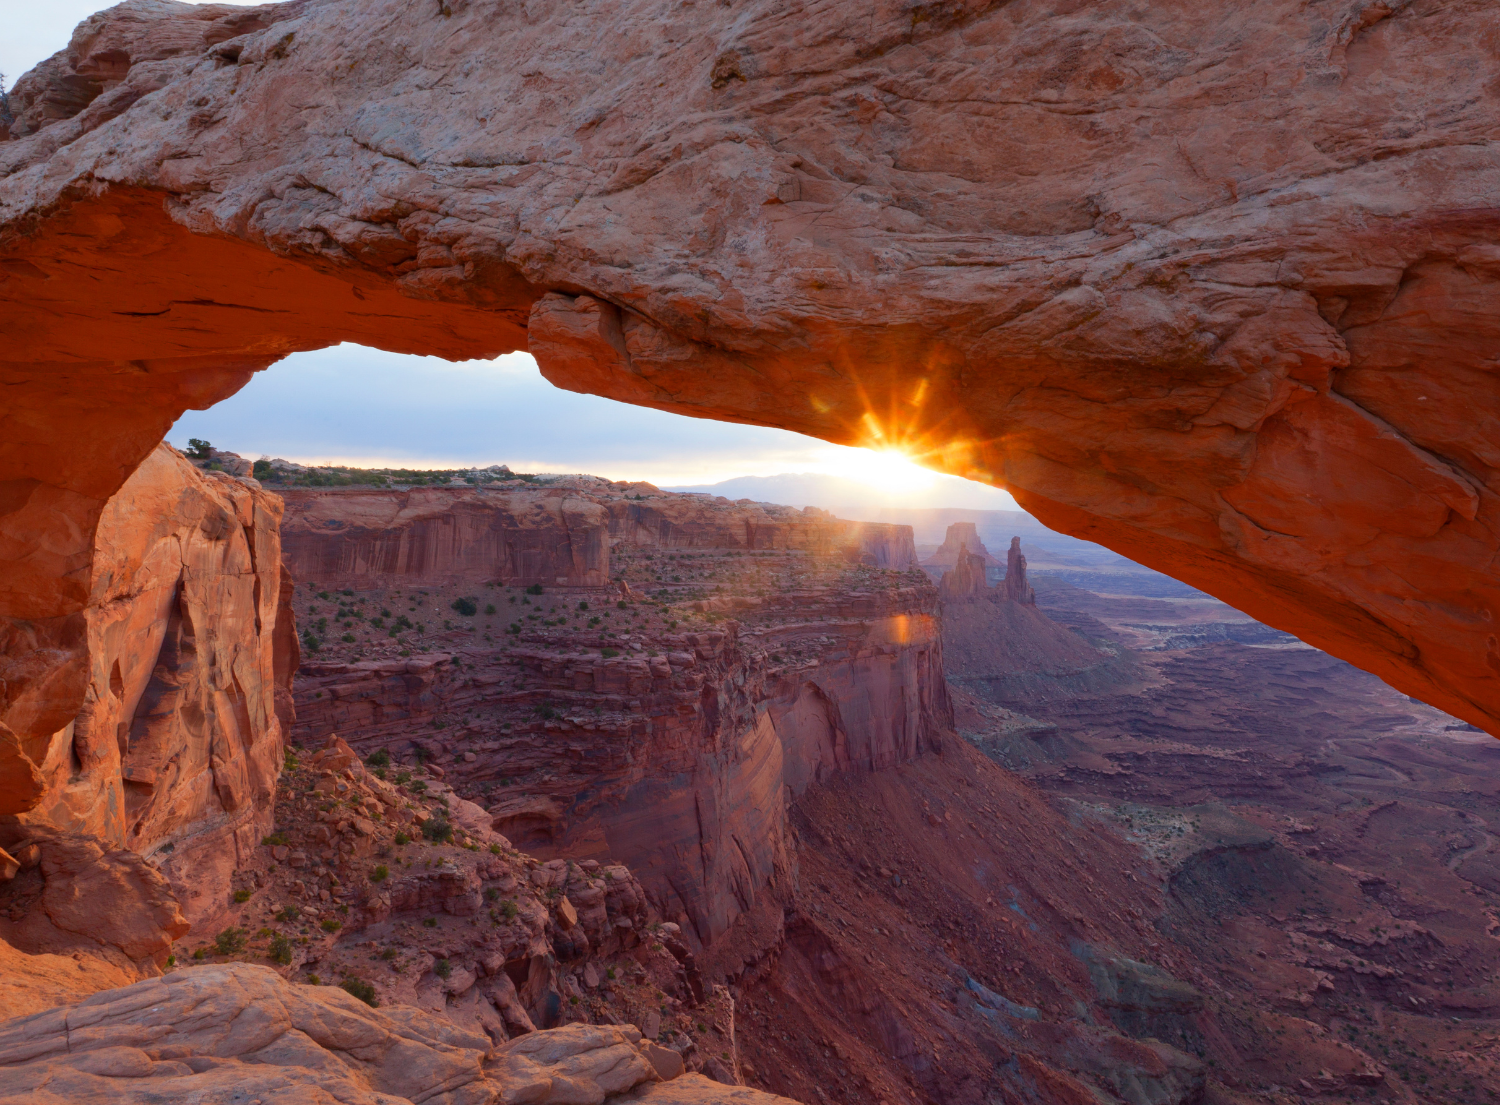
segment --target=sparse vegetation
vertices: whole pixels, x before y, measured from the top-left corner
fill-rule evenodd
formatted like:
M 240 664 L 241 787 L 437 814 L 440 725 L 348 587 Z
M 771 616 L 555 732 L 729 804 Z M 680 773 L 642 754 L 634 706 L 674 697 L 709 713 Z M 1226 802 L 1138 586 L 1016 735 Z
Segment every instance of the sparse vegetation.
M 244 930 L 239 928 L 229 927 L 219 932 L 216 936 L 214 942 L 214 953 L 225 957 L 243 952 L 247 943 Z
M 369 981 L 353 976 L 347 976 L 340 984 L 341 988 L 370 1007 L 375 1008 L 379 1006 L 374 986 Z

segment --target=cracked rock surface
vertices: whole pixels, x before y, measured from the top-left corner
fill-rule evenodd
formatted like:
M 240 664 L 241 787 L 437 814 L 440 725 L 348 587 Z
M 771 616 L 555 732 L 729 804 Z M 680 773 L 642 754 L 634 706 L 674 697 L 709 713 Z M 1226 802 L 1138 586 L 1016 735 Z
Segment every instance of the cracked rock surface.
M 21 491 L 0 500 L 1 614 L 59 617 L 82 604 L 75 568 L 102 504 L 184 408 L 209 405 L 285 354 L 344 340 L 458 358 L 528 347 L 560 386 L 696 415 L 787 427 L 836 441 L 900 445 L 951 471 L 1003 484 L 1047 525 L 1108 545 L 1362 666 L 1439 708 L 1500 732 L 1494 345 L 1500 324 L 1495 107 L 1500 88 L 1482 0 L 1260 0 L 1238 5 L 1075 6 L 1062 0 L 895 2 L 608 0 L 560 6 L 480 0 L 306 0 L 249 8 L 134 0 L 86 20 L 65 50 L 17 82 L 0 152 L 0 314 L 7 337 L 0 479 Z
M 54 1102 L 335 1102 L 356 1105 L 432 1102 L 449 1105 L 599 1105 L 609 1096 L 635 1090 L 632 1100 L 652 1101 L 651 1084 L 660 1080 L 639 1031 L 630 1026 L 574 1026 L 530 1035 L 493 1053 L 487 1036 L 468 1034 L 440 1018 L 412 1007 L 376 1011 L 337 987 L 293 986 L 266 967 L 230 964 L 194 968 L 92 996 L 74 1004 L 0 1024 L 0 1101 L 49 1105 Z M 718 1087 L 697 1075 L 683 1075 L 671 1101 L 717 1102 L 733 1089 L 734 1100 L 768 1104 L 786 1100 L 740 1087 Z

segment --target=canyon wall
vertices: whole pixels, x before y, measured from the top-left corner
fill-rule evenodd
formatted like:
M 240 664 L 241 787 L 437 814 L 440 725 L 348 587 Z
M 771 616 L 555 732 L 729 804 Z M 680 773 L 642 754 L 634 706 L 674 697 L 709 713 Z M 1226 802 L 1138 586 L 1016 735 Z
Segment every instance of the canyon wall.
M 617 484 L 589 477 L 568 477 L 507 489 L 282 489 L 287 509 L 282 531 L 283 556 L 295 579 L 320 586 L 361 590 L 388 588 L 402 583 L 485 583 L 600 587 L 610 579 L 609 546 L 620 541 L 636 547 L 766 550 L 793 549 L 902 571 L 916 562 L 910 526 L 843 521 L 819 510 L 665 493 L 646 483 Z
M 78 614 L 46 622 L 6 618 L 0 650 L 0 717 L 5 785 L 0 801 L 0 847 L 19 848 L 30 838 L 79 833 L 147 857 L 173 884 L 190 919 L 221 903 L 232 875 L 269 827 L 289 708 L 296 647 L 278 537 L 282 502 L 253 483 L 198 471 L 165 444 L 152 452 L 104 507 L 95 533 L 86 605 Z
M 309 745 L 336 733 L 366 755 L 380 749 L 437 764 L 463 793 L 488 807 L 496 830 L 537 856 L 624 861 L 641 878 L 663 915 L 682 925 L 699 946 L 713 945 L 735 921 L 791 879 L 786 804 L 831 772 L 884 770 L 937 746 L 951 725 L 934 588 L 920 571 L 876 567 L 877 556 L 914 564 L 910 527 L 866 526 L 771 505 L 717 503 L 695 496 L 594 489 L 590 505 L 610 520 L 614 543 L 609 585 L 547 585 L 536 595 L 491 579 L 488 585 L 406 576 L 399 587 L 380 591 L 367 577 L 362 600 L 299 598 L 303 625 L 334 619 L 317 654 L 304 657 L 298 682 L 296 740 Z M 528 501 L 563 502 L 557 490 L 501 494 L 458 491 L 450 498 L 456 514 L 520 512 Z M 345 500 L 351 517 L 362 517 L 372 496 L 362 490 L 321 494 L 315 528 L 325 529 Z M 290 495 L 287 532 L 298 532 L 303 499 Z M 473 595 L 475 615 L 454 615 L 452 601 Z M 563 527 L 548 530 L 560 546 L 572 539 Z
M 388 587 L 406 581 L 481 583 L 492 579 L 521 585 L 566 583 L 598 587 L 609 578 L 606 514 L 598 505 L 576 495 L 435 489 L 330 491 L 287 489 L 281 492 L 288 508 L 283 529 L 283 554 L 294 577 L 314 585 L 363 589 Z
M 649 406 L 915 452 L 942 469 L 1006 486 L 1042 522 L 1152 565 L 1356 663 L 1436 706 L 1500 733 L 1494 340 L 1500 334 L 1499 173 L 1489 137 L 1500 88 L 1482 0 L 1107 6 L 1080 13 L 1071 1 L 836 4 L 766 0 L 686 11 L 673 0 L 609 0 L 516 13 L 501 0 L 452 0 L 418 16 L 405 0 L 299 0 L 245 10 L 134 0 L 86 20 L 63 52 L 17 82 L 18 115 L 0 149 L 0 268 L 7 410 L 0 415 L 0 612 L 38 620 L 80 611 L 98 511 L 184 408 L 208 406 L 287 353 L 348 340 L 460 360 L 528 347 L 554 383 Z

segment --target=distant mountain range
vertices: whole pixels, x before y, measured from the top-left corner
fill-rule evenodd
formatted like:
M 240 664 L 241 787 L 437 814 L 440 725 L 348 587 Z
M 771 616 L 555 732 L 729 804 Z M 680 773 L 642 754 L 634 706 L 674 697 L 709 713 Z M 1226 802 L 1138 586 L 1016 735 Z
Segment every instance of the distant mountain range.
M 883 490 L 867 483 L 842 477 L 815 473 L 785 473 L 776 475 L 735 477 L 715 484 L 665 487 L 669 491 L 718 495 L 734 500 L 742 498 L 797 507 L 816 506 L 854 520 L 876 521 L 875 512 L 892 509 L 962 508 L 972 510 L 995 510 L 1015 512 L 1015 502 L 1004 491 L 951 476 L 934 474 L 932 486 L 918 491 Z
M 1022 536 L 1023 546 L 1040 567 L 1140 568 L 1100 546 L 1052 531 L 1027 513 L 1014 509 L 1013 500 L 1003 492 L 954 477 L 939 476 L 935 487 L 918 495 L 883 492 L 865 483 L 841 477 L 812 473 L 786 473 L 777 475 L 736 477 L 712 485 L 672 486 L 662 490 L 722 496 L 731 500 L 748 499 L 797 507 L 815 506 L 852 520 L 912 525 L 920 555 L 923 547 L 941 544 L 951 523 L 971 521 L 990 552 L 1003 561 L 1011 536 Z M 1046 557 L 1036 558 L 1037 551 L 1045 551 Z

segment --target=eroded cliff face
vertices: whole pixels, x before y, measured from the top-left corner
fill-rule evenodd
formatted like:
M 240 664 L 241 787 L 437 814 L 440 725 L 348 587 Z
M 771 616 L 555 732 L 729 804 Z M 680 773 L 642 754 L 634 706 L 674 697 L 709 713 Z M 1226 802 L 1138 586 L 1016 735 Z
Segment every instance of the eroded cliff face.
M 898 572 L 868 564 L 879 556 L 914 564 L 910 527 L 866 526 L 765 504 L 731 504 L 652 491 L 593 493 L 616 531 L 609 586 L 546 586 L 536 595 L 491 579 L 488 586 L 408 579 L 403 587 L 298 599 L 304 624 L 322 634 L 318 654 L 305 657 L 298 683 L 296 740 L 315 743 L 336 732 L 365 755 L 379 749 L 436 763 L 462 793 L 487 805 L 496 827 L 519 847 L 541 857 L 624 861 L 642 879 L 661 915 L 684 927 L 697 947 L 712 945 L 757 904 L 774 911 L 795 874 L 789 853 L 786 805 L 831 772 L 884 770 L 937 746 L 951 725 L 934 589 L 920 570 Z M 522 496 L 457 492 L 455 510 L 520 511 Z M 319 529 L 333 519 L 343 495 L 357 517 L 368 497 L 364 492 L 326 492 L 319 498 Z M 476 614 L 457 614 L 453 602 L 471 596 Z
M 287 488 L 282 494 L 289 507 L 283 531 L 283 553 L 295 577 L 312 585 L 365 589 L 389 587 L 403 582 L 478 583 L 494 580 L 525 586 L 539 583 L 602 586 L 608 579 L 607 513 L 594 503 L 577 495 L 436 490 L 331 492 Z
M 497 0 L 452 0 L 420 15 L 402 0 L 307 0 L 246 10 L 136 0 L 86 21 L 66 51 L 18 83 L 19 116 L 0 152 L 8 432 L 0 436 L 5 613 L 42 620 L 80 610 L 97 511 L 182 409 L 216 402 L 284 353 L 349 340 L 458 359 L 529 347 L 554 383 L 665 409 L 784 427 L 839 441 L 913 447 L 947 470 L 1006 485 L 1037 518 L 1173 574 L 1473 722 L 1500 731 L 1495 565 L 1500 530 L 1492 349 L 1500 328 L 1500 271 L 1494 248 L 1500 178 L 1488 140 L 1500 87 L 1482 3 L 1259 0 L 1233 8 L 1186 4 L 1076 8 L 1064 1 L 683 6 L 676 0 L 613 0 L 516 14 Z
M 297 649 L 280 561 L 281 500 L 244 481 L 197 471 L 165 444 L 152 452 L 104 507 L 94 538 L 87 605 L 77 614 L 42 623 L 7 618 L 0 660 L 5 672 L 0 731 L 14 736 L 4 755 L 7 784 L 0 809 L 0 843 L 13 848 L 57 832 L 90 835 L 105 845 L 145 855 L 174 885 L 190 918 L 227 896 L 231 872 L 246 863 L 268 826 L 290 708 L 290 674 Z
M 295 578 L 311 585 L 359 590 L 382 589 L 408 584 L 497 583 L 522 587 L 538 584 L 599 588 L 610 580 L 610 547 L 617 543 L 642 548 L 793 550 L 902 571 L 916 562 L 911 527 L 836 519 L 825 511 L 662 492 L 648 483 L 613 482 L 585 476 L 549 479 L 542 485 L 515 484 L 502 489 L 320 490 L 289 488 L 280 491 L 288 507 L 282 531 L 283 555 Z
M 1093 641 L 1057 623 L 1037 608 L 1034 589 L 1027 579 L 1025 559 L 1018 538 L 1013 538 L 1007 554 L 1007 573 L 996 587 L 986 584 L 986 557 L 969 551 L 958 524 L 949 529 L 949 544 L 957 546 L 953 567 L 942 575 L 938 591 L 942 599 L 941 624 L 946 673 L 952 684 L 989 702 L 1024 711 L 1086 693 L 1119 689 L 1139 683 L 1145 676 L 1133 659 L 1104 641 Z

